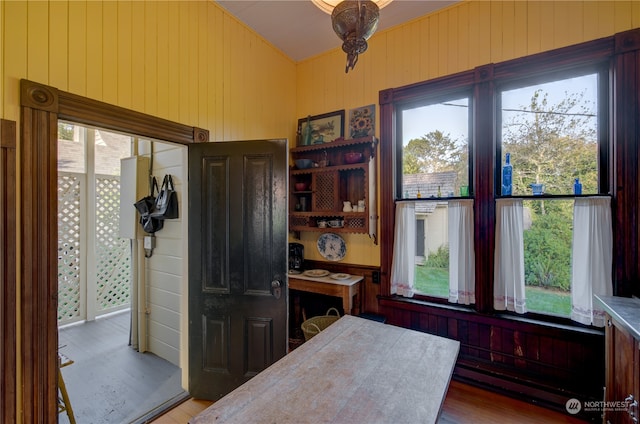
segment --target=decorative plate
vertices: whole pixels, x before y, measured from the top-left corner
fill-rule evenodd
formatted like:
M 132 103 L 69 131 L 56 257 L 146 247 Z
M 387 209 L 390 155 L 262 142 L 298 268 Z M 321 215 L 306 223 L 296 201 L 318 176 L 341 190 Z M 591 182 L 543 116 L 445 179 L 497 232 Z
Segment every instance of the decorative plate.
M 340 273 L 330 274 L 330 278 L 337 280 L 345 280 L 350 278 L 351 276 L 350 274 L 342 273 Z
M 329 275 L 329 271 L 320 269 L 313 269 L 311 270 L 307 270 L 303 272 L 303 275 L 311 277 L 323 277 Z
M 346 256 L 346 245 L 344 239 L 338 235 L 333 233 L 324 233 L 318 238 L 317 245 L 318 250 L 322 257 L 330 261 L 340 261 Z

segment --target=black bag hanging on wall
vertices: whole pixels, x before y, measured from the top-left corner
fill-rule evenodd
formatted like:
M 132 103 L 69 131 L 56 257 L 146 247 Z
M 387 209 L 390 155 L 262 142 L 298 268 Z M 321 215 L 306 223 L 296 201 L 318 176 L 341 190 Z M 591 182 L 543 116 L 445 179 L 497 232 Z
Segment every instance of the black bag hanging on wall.
M 151 214 L 154 208 L 156 200 L 155 194 L 158 189 L 157 181 L 155 177 L 150 177 L 150 195 L 138 200 L 134 205 L 137 210 L 140 214 L 140 223 L 142 226 L 144 231 L 152 234 L 162 229 L 164 224 L 162 220 L 152 217 Z
M 175 191 L 172 176 L 168 174 L 163 178 L 163 183 L 158 196 L 155 201 L 155 205 L 153 210 L 151 216 L 158 219 L 174 219 L 179 217 L 178 208 L 178 201 L 177 194 Z

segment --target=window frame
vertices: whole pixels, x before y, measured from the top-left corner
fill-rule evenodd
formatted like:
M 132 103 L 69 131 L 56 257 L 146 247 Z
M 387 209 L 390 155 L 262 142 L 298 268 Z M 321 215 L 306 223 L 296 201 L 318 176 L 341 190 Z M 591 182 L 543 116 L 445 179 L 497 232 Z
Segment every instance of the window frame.
M 402 116 L 402 112 L 410 109 L 437 104 L 455 98 L 467 98 L 468 100 L 468 156 L 468 176 L 469 196 L 464 197 L 472 197 L 473 189 L 472 179 L 473 171 L 473 162 L 472 158 L 473 148 L 473 143 L 471 130 L 472 126 L 473 106 L 473 93 L 468 89 L 448 89 L 443 92 L 432 92 L 419 98 L 411 101 L 396 103 L 396 127 L 395 140 L 402 139 L 402 127 L 403 121 Z M 402 190 L 404 181 L 396 176 L 402 173 L 403 165 L 403 146 L 401 142 L 399 143 L 394 142 L 396 163 L 394 168 L 399 171 L 394 174 L 395 190 L 394 198 L 397 200 L 416 200 L 414 199 L 404 199 Z M 422 199 L 427 201 L 430 199 Z
M 611 144 L 610 139 L 609 110 L 609 102 L 611 79 L 609 75 L 609 67 L 607 62 L 598 62 L 593 64 L 579 65 L 560 70 L 553 69 L 547 72 L 536 72 L 529 75 L 523 75 L 516 78 L 506 78 L 495 83 L 496 122 L 496 150 L 494 170 L 495 174 L 495 198 L 503 197 L 500 190 L 502 159 L 504 153 L 502 147 L 502 120 L 500 95 L 503 91 L 518 88 L 592 74 L 596 74 L 599 80 L 597 97 L 598 105 L 597 133 L 596 134 L 598 146 L 598 192 L 590 195 L 606 195 L 611 194 L 611 181 L 609 169 Z M 535 196 L 535 198 L 546 197 L 575 197 L 568 193 L 567 194 Z M 514 195 L 509 197 L 521 198 L 525 199 L 533 197 L 533 195 Z
M 622 90 L 615 91 L 615 36 L 520 58 L 497 64 L 489 64 L 467 71 L 401 87 L 382 90 L 379 97 L 381 118 L 380 141 L 381 173 L 381 269 L 383 277 L 380 296 L 390 297 L 390 273 L 393 250 L 393 237 L 395 202 L 398 198 L 397 178 L 399 165 L 397 140 L 400 122 L 396 114 L 404 106 L 430 97 L 468 90 L 473 94 L 470 100 L 471 119 L 472 123 L 469 134 L 470 180 L 470 198 L 474 198 L 474 243 L 476 258 L 476 303 L 469 308 L 478 312 L 496 314 L 502 316 L 510 314 L 493 310 L 493 267 L 495 240 L 496 193 L 495 188 L 500 168 L 500 142 L 496 134 L 498 121 L 496 96 L 499 86 L 540 75 L 547 77 L 551 74 L 570 75 L 575 69 L 581 69 L 581 73 L 590 68 L 599 70 L 608 77 L 606 83 L 599 84 L 599 96 L 603 106 L 598 124 L 599 153 L 599 192 L 613 196 L 612 209 L 616 208 L 614 193 L 609 193 L 615 186 L 613 140 L 618 119 L 612 106 L 616 94 L 620 95 Z M 566 318 L 527 312 L 526 318 L 578 326 L 582 325 Z M 416 296 L 414 300 L 449 304 L 446 299 Z M 616 259 L 614 245 L 614 264 Z

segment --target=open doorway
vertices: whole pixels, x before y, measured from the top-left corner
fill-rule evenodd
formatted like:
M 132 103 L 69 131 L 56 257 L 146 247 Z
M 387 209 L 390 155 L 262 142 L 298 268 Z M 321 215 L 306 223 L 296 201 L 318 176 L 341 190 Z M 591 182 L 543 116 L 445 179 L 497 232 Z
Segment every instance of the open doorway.
M 156 249 L 146 255 L 138 254 L 144 233 L 134 231 L 132 236 L 123 235 L 119 227 L 122 214 L 136 214 L 133 205 L 120 205 L 121 187 L 136 187 L 136 181 L 121 181 L 121 159 L 139 155 L 152 159 L 144 162 L 151 165 L 142 174 L 172 175 L 178 193 L 182 188 L 186 148 L 110 131 L 59 121 L 58 126 L 58 305 L 59 351 L 71 360 L 61 370 L 77 422 L 108 423 L 137 422 L 188 396 L 182 386 L 182 374 L 180 360 L 183 267 L 179 265 L 185 259 L 183 220 L 177 219 L 165 224 L 163 235 L 157 234 Z M 68 416 L 62 413 L 59 422 L 68 422 Z

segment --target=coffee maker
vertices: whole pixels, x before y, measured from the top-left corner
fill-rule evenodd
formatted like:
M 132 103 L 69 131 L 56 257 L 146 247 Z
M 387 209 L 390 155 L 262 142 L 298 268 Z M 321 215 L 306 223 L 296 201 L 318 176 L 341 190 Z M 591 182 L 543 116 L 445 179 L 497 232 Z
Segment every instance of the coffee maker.
M 304 246 L 299 243 L 289 243 L 289 256 L 288 260 L 289 264 L 289 274 L 299 274 L 303 271 L 304 259 Z

